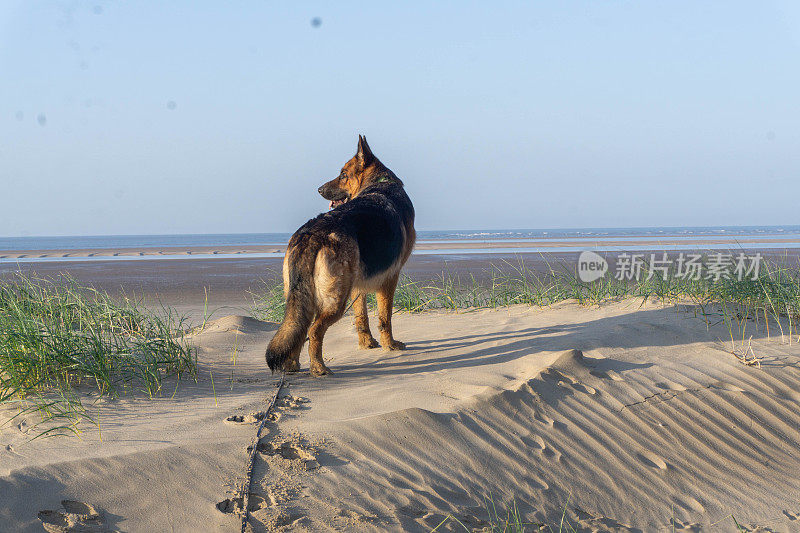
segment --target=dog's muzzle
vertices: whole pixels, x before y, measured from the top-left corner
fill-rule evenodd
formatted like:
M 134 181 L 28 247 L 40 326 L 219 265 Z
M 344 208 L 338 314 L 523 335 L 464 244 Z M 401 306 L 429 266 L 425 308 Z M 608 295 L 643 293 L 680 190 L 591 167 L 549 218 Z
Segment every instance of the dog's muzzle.
M 318 192 L 324 198 L 330 201 L 329 207 L 332 209 L 344 204 L 349 200 L 349 195 L 344 191 L 331 182 L 329 182 L 319 187 Z

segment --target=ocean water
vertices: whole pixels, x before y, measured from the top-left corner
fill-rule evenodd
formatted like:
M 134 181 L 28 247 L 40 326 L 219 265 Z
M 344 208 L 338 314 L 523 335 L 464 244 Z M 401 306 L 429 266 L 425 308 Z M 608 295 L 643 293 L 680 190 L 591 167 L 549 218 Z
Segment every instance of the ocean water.
M 418 231 L 418 240 L 443 243 L 458 241 L 497 242 L 532 242 L 554 240 L 575 240 L 576 244 L 597 239 L 635 241 L 669 238 L 689 241 L 711 237 L 732 242 L 745 237 L 761 238 L 800 237 L 800 225 L 788 226 L 691 227 L 670 227 L 546 229 L 472 230 L 430 230 Z M 100 249 L 107 248 L 118 249 L 174 247 L 195 247 L 277 245 L 288 243 L 291 233 L 240 233 L 231 234 L 137 235 L 0 237 L 0 251 Z

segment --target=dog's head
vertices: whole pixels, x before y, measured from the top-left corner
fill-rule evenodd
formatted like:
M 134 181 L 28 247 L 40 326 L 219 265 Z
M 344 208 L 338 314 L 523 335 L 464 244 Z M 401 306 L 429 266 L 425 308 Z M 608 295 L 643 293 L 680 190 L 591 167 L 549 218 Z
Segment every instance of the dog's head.
M 322 197 L 330 201 L 330 208 L 335 208 L 358 196 L 366 187 L 380 182 L 403 183 L 375 157 L 368 145 L 365 137 L 360 135 L 356 155 L 345 164 L 338 177 L 322 185 L 318 190 Z

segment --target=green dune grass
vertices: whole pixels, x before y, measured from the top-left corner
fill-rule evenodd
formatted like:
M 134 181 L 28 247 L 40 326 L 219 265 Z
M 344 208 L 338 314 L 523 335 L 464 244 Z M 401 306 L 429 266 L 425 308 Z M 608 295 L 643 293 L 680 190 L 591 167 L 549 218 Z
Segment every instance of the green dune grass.
M 37 413 L 44 422 L 54 422 L 43 434 L 59 434 L 78 431 L 78 421 L 89 418 L 76 391 L 94 391 L 99 396 L 116 397 L 134 389 L 151 397 L 161 395 L 164 377 L 196 373 L 196 354 L 179 333 L 184 321 L 167 308 L 155 313 L 138 302 L 125 298 L 112 298 L 107 294 L 79 285 L 69 278 L 46 279 L 33 276 L 17 275 L 0 281 L 0 405 L 13 404 L 19 408 L 18 414 Z
M 757 277 L 732 277 L 690 279 L 676 277 L 672 271 L 663 276 L 660 271 L 651 276 L 648 264 L 644 265 L 639 280 L 618 280 L 610 275 L 590 283 L 580 282 L 572 265 L 566 263 L 550 264 L 543 270 L 529 269 L 521 259 L 518 263 L 504 262 L 494 265 L 478 279 L 473 275 L 463 276 L 446 271 L 434 279 L 420 281 L 403 276 L 398 284 L 393 305 L 398 312 L 417 313 L 434 310 L 468 311 L 497 308 L 520 304 L 538 307 L 545 307 L 571 299 L 583 305 L 595 305 L 631 297 L 670 303 L 687 304 L 685 308 L 703 318 L 709 327 L 722 323 L 729 333 L 733 351 L 744 360 L 751 361 L 746 344 L 753 333 L 762 332 L 769 336 L 778 336 L 791 343 L 797 336 L 800 317 L 800 265 L 785 263 L 764 263 Z M 280 322 L 283 318 L 285 305 L 282 287 L 277 281 L 253 293 L 252 314 L 260 319 Z

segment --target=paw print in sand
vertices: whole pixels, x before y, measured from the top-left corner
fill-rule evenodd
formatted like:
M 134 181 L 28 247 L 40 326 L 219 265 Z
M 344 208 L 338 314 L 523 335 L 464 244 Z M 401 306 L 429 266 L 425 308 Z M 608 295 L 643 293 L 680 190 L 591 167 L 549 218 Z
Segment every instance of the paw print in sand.
M 306 470 L 315 470 L 321 467 L 315 455 L 299 443 L 288 441 L 278 444 L 269 442 L 259 443 L 256 449 L 261 453 L 270 456 L 276 455 L 290 461 L 297 461 Z
M 61 503 L 63 510 L 44 510 L 38 513 L 38 517 L 46 531 L 50 533 L 91 533 L 110 532 L 111 530 L 107 528 L 103 514 L 90 505 L 82 502 L 71 500 L 63 500 Z

